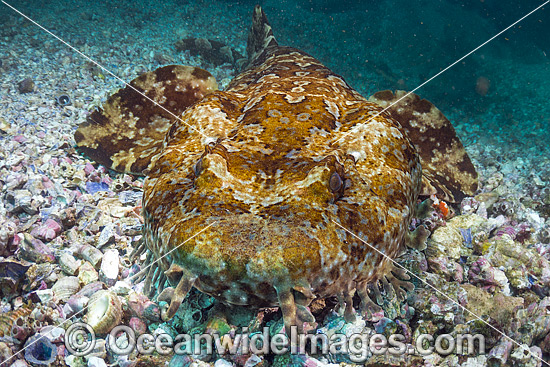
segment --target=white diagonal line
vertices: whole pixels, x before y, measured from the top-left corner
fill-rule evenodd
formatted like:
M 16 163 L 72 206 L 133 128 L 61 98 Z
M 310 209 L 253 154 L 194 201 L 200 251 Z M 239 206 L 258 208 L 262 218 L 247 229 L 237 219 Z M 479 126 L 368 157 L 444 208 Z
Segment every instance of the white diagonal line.
M 521 347 L 521 344 L 516 341 L 495 327 L 484 320 L 482 318 L 466 308 L 446 294 L 438 289 L 409 270 L 361 238 L 334 220 L 331 221 L 351 235 L 356 238 L 381 255 L 392 262 L 395 266 L 401 268 L 414 277 L 429 287 L 437 293 L 449 300 L 458 306 L 464 311 L 470 314 L 497 332 L 501 335 L 515 344 Z M 550 364 L 529 350 L 529 354 L 549 366 Z
M 37 26 L 50 35 L 55 38 L 80 55 L 86 59 L 99 67 L 119 81 L 136 92 L 168 113 L 187 126 L 191 129 L 196 131 L 205 138 L 209 138 L 206 135 L 193 126 L 184 121 L 181 117 L 176 115 L 140 91 L 139 90 L 122 79 L 105 67 L 80 51 L 61 38 L 44 27 L 23 13 L 6 2 L 2 0 L 1 2 L 23 17 Z
M 478 50 L 505 32 L 535 12 L 542 8 L 546 4 L 550 3 L 550 0 L 548 0 L 530 12 L 519 19 L 515 22 L 498 33 L 457 60 L 421 84 L 412 90 L 407 93 L 403 96 L 386 107 L 381 111 L 375 114 L 363 123 L 367 123 L 371 121 L 411 94 L 442 74 Z M 345 133 L 338 139 L 332 144 L 334 144 L 338 142 L 345 137 L 352 133 L 353 129 L 351 129 Z

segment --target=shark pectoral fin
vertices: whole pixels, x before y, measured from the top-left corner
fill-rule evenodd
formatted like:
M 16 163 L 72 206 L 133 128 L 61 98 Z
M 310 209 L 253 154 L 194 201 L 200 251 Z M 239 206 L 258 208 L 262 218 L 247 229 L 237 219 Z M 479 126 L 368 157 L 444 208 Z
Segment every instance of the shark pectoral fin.
M 423 174 L 423 194 L 436 192 L 439 198 L 449 202 L 459 202 L 466 196 L 472 196 L 478 188 L 478 175 L 472 163 L 449 120 L 433 104 L 413 93 L 408 94 L 404 91 L 381 91 L 370 97 L 369 101 L 376 103 L 387 110 L 393 118 L 399 122 L 419 153 Z
M 205 70 L 189 66 L 170 65 L 159 68 L 154 71 L 145 73 L 133 80 L 125 87 L 110 96 L 101 109 L 95 111 L 79 126 L 74 135 L 77 146 L 88 157 L 105 166 L 116 171 L 143 175 L 149 167 L 154 157 L 161 152 L 164 139 L 172 124 L 186 108 L 218 88 L 213 76 Z

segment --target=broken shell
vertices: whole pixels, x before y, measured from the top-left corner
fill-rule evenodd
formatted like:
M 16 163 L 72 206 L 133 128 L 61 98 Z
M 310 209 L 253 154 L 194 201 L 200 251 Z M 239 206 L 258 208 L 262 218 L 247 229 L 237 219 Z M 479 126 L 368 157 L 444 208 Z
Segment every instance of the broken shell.
M 129 322 L 129 326 L 135 331 L 138 336 L 147 332 L 147 325 L 144 321 L 137 317 L 132 317 Z
M 139 293 L 134 292 L 130 293 L 127 299 L 130 310 L 138 317 L 142 319 L 146 319 L 155 322 L 161 321 L 160 314 L 160 309 L 158 305 L 151 301 L 144 295 Z
M 18 90 L 20 94 L 30 93 L 34 92 L 35 88 L 35 84 L 31 78 L 25 78 L 25 79 L 19 82 L 18 85 Z
M 7 312 L 1 315 L 0 316 L 0 337 L 9 336 L 12 332 L 12 327 L 18 325 L 18 319 L 25 319 L 30 313 L 32 310 L 26 307 L 22 307 L 16 310 Z
M 23 341 L 28 335 L 30 331 L 28 330 L 30 329 L 17 325 L 12 326 L 11 337 L 20 341 Z
M 505 366 L 510 355 L 511 351 L 513 348 L 513 343 L 507 339 L 503 338 L 495 347 L 493 347 L 490 351 L 487 357 L 487 361 L 492 365 L 497 366 Z
M 32 235 L 40 239 L 48 242 L 52 240 L 56 237 L 61 233 L 62 229 L 59 223 L 52 219 L 47 219 L 46 221 L 37 227 L 34 228 L 31 232 Z
M 36 296 L 38 297 L 41 303 L 46 304 L 51 301 L 53 300 L 54 295 L 52 290 L 50 289 L 43 289 L 35 291 Z
M 12 367 L 28 367 L 28 365 L 25 361 L 25 360 L 20 359 L 18 360 L 17 360 L 9 366 Z
M 113 285 L 110 289 L 118 295 L 122 296 L 127 295 L 128 295 L 132 288 L 126 281 L 117 281 L 114 286 Z
M 6 192 L 5 201 L 6 209 L 10 212 L 14 213 L 18 213 L 23 211 L 31 215 L 37 214 L 39 210 L 38 208 L 39 204 L 35 199 L 38 199 L 38 197 L 34 198 L 29 190 L 22 189 L 20 190 L 15 190 Z M 10 166 L 14 166 L 20 163 L 25 157 L 21 155 L 14 154 L 10 156 L 9 160 L 6 160 L 6 165 Z
M 101 265 L 99 275 L 99 279 L 105 283 L 109 286 L 113 286 L 115 284 L 118 277 L 119 269 L 119 255 L 118 250 L 114 249 L 110 249 L 105 251 Z
M 58 300 L 67 301 L 71 296 L 75 294 L 79 291 L 80 287 L 79 279 L 74 276 L 68 276 L 58 280 L 53 286 L 52 290 Z
M 104 359 L 94 356 L 92 356 L 88 358 L 88 362 L 87 366 L 90 367 L 107 367 L 107 365 Z
M 118 297 L 113 293 L 106 290 L 102 290 L 92 295 L 88 304 L 87 323 L 92 327 L 97 334 L 106 334 L 114 327 L 120 323 L 122 316 L 122 305 Z
M 54 362 L 57 356 L 57 347 L 53 344 L 45 337 L 41 335 L 35 335 L 28 339 L 23 349 L 25 350 L 25 359 L 30 363 L 34 365 L 48 365 Z
M 113 223 L 109 223 L 103 228 L 98 238 L 96 246 L 99 249 L 109 244 L 114 243 L 115 239 L 115 227 Z
M 65 333 L 65 329 L 61 327 L 51 325 L 47 325 L 49 326 L 42 327 L 40 331 L 40 334 L 44 336 L 53 343 L 59 343 L 63 342 L 64 337 Z
M 92 357 L 96 357 L 102 359 L 107 357 L 106 339 L 97 338 L 95 341 L 94 347 L 89 353 L 86 357 L 88 359 Z
M 91 263 L 94 268 L 96 268 L 102 259 L 103 255 L 101 251 L 94 247 L 89 245 L 83 245 L 83 246 L 79 248 L 77 255 L 81 256 L 83 259 Z
M 89 300 L 89 298 L 83 295 L 79 294 L 75 294 L 68 299 L 66 303 L 63 307 L 63 311 L 64 311 L 66 316 L 69 317 L 73 315 L 81 312 L 87 304 Z
M 16 223 L 4 217 L 0 217 L 0 255 L 7 249 L 9 249 L 11 243 L 12 243 L 17 232 L 17 227 Z
M 82 261 L 81 260 L 77 260 L 75 257 L 70 254 L 66 252 L 65 252 L 60 256 L 59 261 L 59 265 L 64 272 L 69 275 L 75 275 L 78 270 L 78 268 L 82 265 Z
M 0 133 L 4 133 L 4 134 L 8 133 L 11 128 L 11 124 L 5 120 L 6 119 L 0 117 Z
M 20 250 L 19 252 L 20 256 L 26 260 L 36 263 L 41 263 L 48 262 L 52 263 L 55 262 L 55 257 L 51 249 L 38 239 L 34 238 L 33 236 L 28 233 L 24 233 L 22 240 L 20 244 Z
M 97 281 L 99 278 L 98 272 L 95 269 L 90 263 L 86 261 L 79 267 L 78 274 L 78 278 L 82 284 L 86 285 Z
M 104 289 L 104 284 L 101 282 L 97 281 L 86 285 L 77 293 L 77 295 L 81 295 L 83 296 L 90 297 L 95 293 Z
M 30 334 L 32 330 L 29 326 L 29 322 L 28 321 L 27 316 L 20 316 L 15 319 L 15 320 L 12 327 L 11 334 L 12 337 L 21 341 L 24 341 L 26 337 Z

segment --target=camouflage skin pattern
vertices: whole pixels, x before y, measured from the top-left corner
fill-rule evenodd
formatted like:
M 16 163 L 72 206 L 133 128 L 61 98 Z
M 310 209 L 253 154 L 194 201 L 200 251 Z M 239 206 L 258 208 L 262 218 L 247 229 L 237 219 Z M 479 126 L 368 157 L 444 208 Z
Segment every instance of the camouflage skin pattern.
M 357 290 L 364 302 L 368 302 L 366 286 L 389 274 L 392 260 L 403 251 L 405 235 L 419 194 L 437 192 L 448 201 L 457 201 L 477 189 L 477 175 L 449 121 L 430 103 L 413 95 L 401 106 L 397 105 L 385 111 L 377 101 L 387 104 L 396 96 L 390 92 L 382 92 L 369 101 L 316 59 L 294 48 L 278 46 L 261 7 L 255 7 L 248 45 L 248 66 L 230 84 L 225 91 L 205 91 L 205 96 L 188 102 L 189 107 L 169 126 L 163 144 L 147 155 L 152 158 L 146 169 L 143 201 L 144 235 L 149 264 L 158 259 L 148 277 L 148 288 L 159 279 L 159 288 L 163 288 L 165 278 L 177 288 L 170 290 L 171 305 L 162 317 L 172 317 L 188 291 L 194 287 L 228 304 L 262 307 L 280 305 L 286 327 L 314 320 L 306 307 L 317 297 L 339 296 L 348 318 L 353 317 L 352 296 Z M 126 160 L 124 166 L 132 167 L 131 160 L 139 161 L 139 149 L 153 149 L 144 144 L 120 145 L 116 154 Z M 99 139 L 89 130 L 76 140 L 86 147 Z M 86 152 L 95 159 L 117 170 L 116 162 L 99 158 L 92 148 Z M 460 164 L 450 166 L 444 157 L 451 157 Z M 146 129 L 137 134 L 145 138 L 148 134 Z M 98 111 L 95 120 L 100 120 L 104 112 Z M 342 229 L 347 229 L 370 245 Z M 203 73 L 201 81 L 210 79 Z M 135 105 L 132 115 L 139 114 Z

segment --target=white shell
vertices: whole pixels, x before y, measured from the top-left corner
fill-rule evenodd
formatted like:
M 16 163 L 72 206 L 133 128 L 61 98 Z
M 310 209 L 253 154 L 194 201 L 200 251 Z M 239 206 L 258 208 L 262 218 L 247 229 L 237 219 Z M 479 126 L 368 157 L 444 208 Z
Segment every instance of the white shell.
M 101 290 L 91 296 L 88 305 L 87 322 L 97 334 L 105 334 L 107 333 L 120 323 L 122 316 L 122 305 L 117 295 L 110 291 L 106 290 Z
M 113 286 L 115 284 L 118 277 L 120 260 L 118 250 L 114 249 L 109 249 L 104 253 L 100 268 L 99 279 L 105 283 L 109 286 Z

